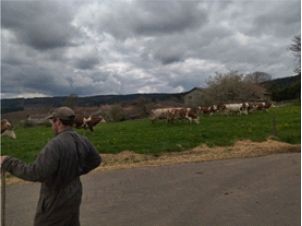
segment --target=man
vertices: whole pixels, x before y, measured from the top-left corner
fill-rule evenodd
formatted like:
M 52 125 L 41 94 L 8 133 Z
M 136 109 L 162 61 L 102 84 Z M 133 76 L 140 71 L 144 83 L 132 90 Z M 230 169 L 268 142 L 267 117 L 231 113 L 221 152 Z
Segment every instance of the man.
M 42 149 L 35 161 L 31 164 L 27 164 L 15 158 L 7 156 L 1 156 L 1 163 L 2 169 L 7 171 L 16 176 L 25 180 L 41 182 L 40 197 L 38 203 L 34 222 L 34 226 L 80 226 L 79 215 L 82 193 L 82 185 L 80 180 L 80 176 L 87 173 L 101 164 L 101 158 L 91 143 L 85 138 L 76 133 L 72 128 L 73 122 L 75 115 L 72 109 L 65 107 L 56 108 L 48 118 L 52 124 L 52 129 L 56 136 Z

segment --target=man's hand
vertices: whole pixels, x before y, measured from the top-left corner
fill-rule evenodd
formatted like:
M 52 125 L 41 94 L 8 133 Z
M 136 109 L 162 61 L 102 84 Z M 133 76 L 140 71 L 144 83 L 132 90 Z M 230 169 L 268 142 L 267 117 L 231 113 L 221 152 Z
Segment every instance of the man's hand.
M 0 156 L 0 161 L 1 167 L 4 161 L 8 156 Z

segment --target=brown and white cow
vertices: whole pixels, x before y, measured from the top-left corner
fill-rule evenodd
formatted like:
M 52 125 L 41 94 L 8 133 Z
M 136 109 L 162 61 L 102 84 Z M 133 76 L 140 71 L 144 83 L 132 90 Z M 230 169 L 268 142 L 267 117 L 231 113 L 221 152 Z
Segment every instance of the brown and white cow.
M 183 108 L 181 107 L 175 108 L 171 107 L 173 108 L 165 108 L 153 109 L 151 112 L 150 119 L 152 123 L 156 121 L 157 120 L 163 119 L 167 121 L 168 122 L 172 122 L 176 120 L 180 120 L 184 119 L 189 121 L 190 122 L 194 122 L 198 124 L 199 122 L 198 110 L 197 110 L 190 108 Z
M 13 139 L 16 139 L 16 135 L 14 131 L 13 132 L 13 127 L 11 122 L 9 120 L 5 119 L 1 119 L 1 136 L 7 136 Z
M 179 109 L 175 109 L 174 118 L 177 119 L 185 119 L 189 121 L 190 123 L 195 122 L 197 124 L 199 124 L 199 113 L 197 109 L 191 108 L 177 108 Z
M 78 115 L 76 115 L 74 122 L 74 124 L 76 128 L 80 128 L 89 129 L 90 131 L 94 131 L 94 129 L 93 129 L 98 123 L 103 122 L 103 123 L 106 122 L 104 118 L 101 116 L 97 116 L 95 115 L 87 117 Z
M 218 110 L 218 106 L 217 105 L 213 105 L 211 106 L 205 107 L 199 106 L 201 107 L 198 107 L 199 112 L 205 115 L 213 115 L 213 113 L 214 113 Z
M 259 102 L 261 103 L 256 103 L 254 108 L 257 110 L 262 111 L 266 111 L 273 105 L 271 103 L 265 102 Z
M 153 123 L 158 120 L 167 120 L 165 121 L 169 122 L 173 121 L 173 109 L 176 109 L 171 107 L 172 108 L 159 108 L 151 110 L 150 116 L 149 118 L 151 121 Z
M 77 128 L 83 128 L 83 122 L 84 116 L 80 115 L 76 115 L 74 121 L 74 127 Z

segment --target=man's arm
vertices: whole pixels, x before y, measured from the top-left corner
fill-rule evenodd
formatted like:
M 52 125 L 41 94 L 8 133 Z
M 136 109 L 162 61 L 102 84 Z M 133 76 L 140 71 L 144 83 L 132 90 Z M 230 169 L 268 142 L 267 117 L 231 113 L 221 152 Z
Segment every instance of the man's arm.
M 102 161 L 101 157 L 95 148 L 88 140 L 84 139 L 84 154 L 82 154 L 82 158 L 81 171 L 80 173 L 81 175 L 86 174 L 90 171 L 94 169 L 100 165 Z
M 54 145 L 52 143 L 48 143 L 38 156 L 36 160 L 31 164 L 27 164 L 20 160 L 14 157 L 6 156 L 1 157 L 1 165 L 2 169 L 10 173 L 15 176 L 25 180 L 32 181 L 36 181 L 43 182 L 56 171 L 58 164 L 58 157 L 57 153 L 54 149 Z

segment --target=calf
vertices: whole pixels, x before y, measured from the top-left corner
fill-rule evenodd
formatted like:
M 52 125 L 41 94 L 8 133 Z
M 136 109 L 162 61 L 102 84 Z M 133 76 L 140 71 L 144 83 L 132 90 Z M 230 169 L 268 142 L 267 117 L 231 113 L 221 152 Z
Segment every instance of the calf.
M 13 127 L 10 121 L 6 119 L 2 119 L 1 122 L 1 136 L 7 136 L 13 139 L 16 139 L 16 135 L 14 131 L 13 132 Z

